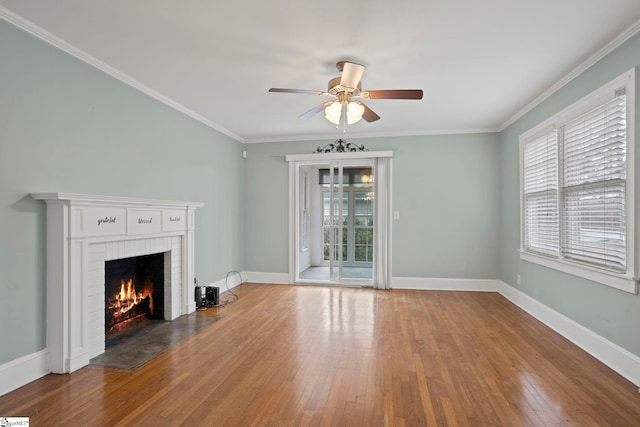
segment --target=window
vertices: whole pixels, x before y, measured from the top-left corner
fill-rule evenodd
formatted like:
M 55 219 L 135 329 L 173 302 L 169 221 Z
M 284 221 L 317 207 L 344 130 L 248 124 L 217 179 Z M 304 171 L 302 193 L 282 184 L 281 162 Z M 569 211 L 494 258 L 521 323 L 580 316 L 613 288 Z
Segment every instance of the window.
M 622 89 L 614 99 L 579 117 L 568 122 L 562 129 L 563 140 L 562 145 L 563 169 L 562 178 L 563 226 L 562 253 L 565 258 L 615 271 L 626 272 L 626 219 L 625 202 L 626 184 L 626 96 Z
M 523 161 L 524 185 L 524 248 L 532 252 L 547 255 L 557 256 L 559 250 L 558 189 L 558 157 L 557 136 L 556 131 L 552 131 L 524 145 Z
M 637 289 L 635 277 L 634 231 L 636 222 L 634 206 L 635 146 L 634 120 L 635 96 L 635 73 L 633 69 L 520 137 L 521 167 L 521 258 L 635 293 Z

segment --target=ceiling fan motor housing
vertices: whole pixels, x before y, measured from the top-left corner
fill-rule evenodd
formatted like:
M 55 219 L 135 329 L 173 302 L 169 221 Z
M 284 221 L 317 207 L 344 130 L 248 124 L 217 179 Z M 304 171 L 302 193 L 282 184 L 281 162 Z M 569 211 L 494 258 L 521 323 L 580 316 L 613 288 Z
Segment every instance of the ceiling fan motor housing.
M 361 82 L 358 83 L 356 88 L 352 88 L 341 85 L 341 81 L 342 77 L 338 76 L 331 79 L 328 84 L 328 88 L 327 92 L 332 95 L 336 96 L 340 93 L 348 93 L 354 96 L 359 96 L 361 89 Z

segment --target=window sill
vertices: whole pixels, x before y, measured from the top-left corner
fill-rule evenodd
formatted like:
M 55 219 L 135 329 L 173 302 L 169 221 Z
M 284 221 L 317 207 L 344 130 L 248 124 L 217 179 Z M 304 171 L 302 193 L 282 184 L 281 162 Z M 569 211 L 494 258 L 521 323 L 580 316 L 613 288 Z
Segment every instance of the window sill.
M 526 261 L 540 265 L 586 279 L 627 292 L 634 294 L 638 294 L 638 288 L 637 281 L 634 277 L 601 270 L 571 263 L 558 259 L 554 259 L 530 253 L 523 250 L 519 250 L 520 255 L 520 259 Z

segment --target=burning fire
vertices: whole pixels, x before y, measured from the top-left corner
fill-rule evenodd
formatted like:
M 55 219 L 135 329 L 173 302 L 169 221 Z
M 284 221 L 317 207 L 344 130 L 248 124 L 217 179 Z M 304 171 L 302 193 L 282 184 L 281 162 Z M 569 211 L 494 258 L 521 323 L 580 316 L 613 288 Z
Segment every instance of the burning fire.
M 121 280 L 121 288 L 119 294 L 116 295 L 115 302 L 113 308 L 116 308 L 120 313 L 124 313 L 128 311 L 136 305 L 143 297 L 142 292 L 136 292 L 131 279 L 125 280 Z
M 110 307 L 116 316 L 126 313 L 144 300 L 147 296 L 152 293 L 145 288 L 143 291 L 136 291 L 134 284 L 132 279 L 122 279 L 120 291 L 118 292 L 110 302 Z
M 141 291 L 140 286 L 136 286 L 133 279 L 126 279 L 124 278 L 120 280 L 120 288 L 119 292 L 115 290 L 107 300 L 105 315 L 105 331 L 108 332 L 118 329 L 119 331 L 134 319 L 143 318 L 153 319 L 153 282 L 144 280 Z

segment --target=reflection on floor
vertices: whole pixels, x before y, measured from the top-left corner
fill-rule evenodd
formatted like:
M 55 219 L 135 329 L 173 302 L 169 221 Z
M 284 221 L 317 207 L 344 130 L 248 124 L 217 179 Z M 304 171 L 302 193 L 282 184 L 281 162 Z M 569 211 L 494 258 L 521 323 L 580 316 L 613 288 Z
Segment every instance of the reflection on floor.
M 307 280 L 329 280 L 330 270 L 328 266 L 313 266 L 300 273 L 300 279 Z M 343 278 L 348 279 L 372 279 L 372 267 L 343 267 Z M 337 268 L 336 273 L 337 275 Z

